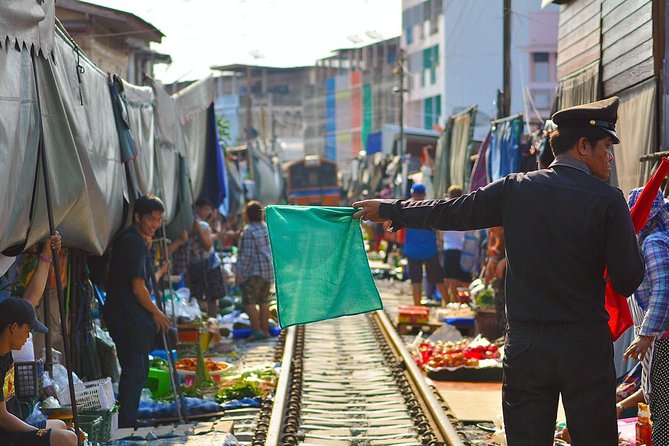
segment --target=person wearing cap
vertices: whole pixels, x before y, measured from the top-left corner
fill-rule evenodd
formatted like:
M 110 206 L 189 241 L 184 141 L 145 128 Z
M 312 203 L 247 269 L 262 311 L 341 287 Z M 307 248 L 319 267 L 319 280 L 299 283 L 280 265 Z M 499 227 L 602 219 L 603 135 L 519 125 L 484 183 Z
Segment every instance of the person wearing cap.
M 409 275 L 410 281 L 412 285 L 412 292 L 414 305 L 420 306 L 422 297 L 423 265 L 425 268 L 428 282 L 435 285 L 442 297 L 442 302 L 448 301 L 448 291 L 444 281 L 444 272 L 439 261 L 439 255 L 437 247 L 437 233 L 433 230 L 411 229 L 406 230 L 404 249 L 404 254 L 407 258 Z M 426 187 L 421 183 L 414 183 L 411 188 L 411 201 L 424 200 L 426 195 Z
M 33 306 L 26 300 L 15 297 L 8 297 L 0 302 L 0 384 L 0 444 L 4 446 L 73 446 L 77 444 L 77 437 L 74 432 L 69 431 L 61 420 L 47 420 L 36 426 L 25 423 L 19 418 L 20 412 L 14 396 L 14 372 L 12 350 L 20 350 L 27 340 L 31 330 L 41 333 L 47 333 L 47 327 L 37 320 Z
M 652 204 L 649 216 L 645 226 L 637 235 L 646 266 L 646 274 L 641 285 L 629 300 L 635 328 L 635 339 L 626 350 L 624 357 L 640 361 L 642 366 L 641 390 L 650 406 L 653 425 L 652 438 L 653 443 L 659 445 L 669 444 L 669 388 L 666 381 L 669 373 L 669 291 L 669 204 L 665 201 L 662 191 L 659 191 Z M 636 407 L 638 396 L 634 394 L 617 404 L 619 413 L 631 407 Z M 631 209 L 637 202 L 643 188 L 637 188 L 630 191 L 628 202 Z
M 112 246 L 106 301 L 103 310 L 103 318 L 116 345 L 121 371 L 119 386 L 119 428 L 132 427 L 136 425 L 141 392 L 147 380 L 149 369 L 148 355 L 152 349 L 157 331 L 167 332 L 170 324 L 169 318 L 152 302 L 150 292 L 150 279 L 147 264 L 152 237 L 161 226 L 164 206 L 161 200 L 155 195 L 140 196 L 135 202 L 133 209 L 133 224 L 125 230 Z
M 510 446 L 552 444 L 559 397 L 561 396 L 573 445 L 617 445 L 617 432 L 613 348 L 606 309 L 604 269 L 608 267 L 608 279 L 618 293 L 627 296 L 634 292 L 644 277 L 644 265 L 625 198 L 620 190 L 607 184 L 613 160 L 612 145 L 619 142 L 615 129 L 619 98 L 612 98 L 561 110 L 553 115 L 553 122 L 559 127 L 551 134 L 550 143 L 555 159 L 548 168 L 527 173 L 513 173 L 471 193 L 452 200 L 405 201 L 397 200 L 369 200 L 353 203 L 360 210 L 353 216 L 377 222 L 391 220 L 393 229 L 406 227 L 447 230 L 468 230 L 502 226 L 504 230 L 506 255 L 506 302 L 507 330 L 504 358 L 503 407 L 506 437 Z

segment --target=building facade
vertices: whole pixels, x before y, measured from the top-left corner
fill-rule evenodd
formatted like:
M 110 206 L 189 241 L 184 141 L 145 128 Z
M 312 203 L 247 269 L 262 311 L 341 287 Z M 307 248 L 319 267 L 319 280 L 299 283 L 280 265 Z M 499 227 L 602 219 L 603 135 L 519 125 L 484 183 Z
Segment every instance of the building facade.
M 307 154 L 319 155 L 337 161 L 339 171 L 346 175 L 351 172 L 352 160 L 361 154 L 381 151 L 376 142 L 381 140 L 373 136 L 379 134 L 385 124 L 398 123 L 399 109 L 399 96 L 392 91 L 398 86 L 397 65 L 396 61 L 400 39 L 396 37 L 355 48 L 340 49 L 333 52 L 332 56 L 318 60 L 314 71 L 316 78 L 311 94 L 305 101 L 305 114 L 309 116 L 305 133 L 305 150 Z
M 477 104 L 479 127 L 485 128 L 497 114 L 497 91 L 503 88 L 503 0 L 403 0 L 403 24 L 401 44 L 405 54 L 408 81 L 405 86 L 409 91 L 406 97 L 405 124 L 429 129 L 442 127 L 447 117 Z M 523 113 L 529 123 L 536 124 L 550 115 L 556 83 L 556 66 L 558 19 L 558 8 L 552 4 L 542 10 L 539 2 L 511 1 L 511 47 L 510 51 L 511 69 L 511 115 Z

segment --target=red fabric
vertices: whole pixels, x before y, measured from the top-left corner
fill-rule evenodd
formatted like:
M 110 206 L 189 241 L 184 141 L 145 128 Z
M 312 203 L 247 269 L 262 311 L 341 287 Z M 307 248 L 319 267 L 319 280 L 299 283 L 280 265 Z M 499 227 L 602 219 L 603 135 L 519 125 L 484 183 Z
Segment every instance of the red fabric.
M 655 173 L 645 185 L 637 201 L 630 212 L 635 230 L 638 234 L 645 226 L 654 200 L 657 195 L 663 181 L 669 173 L 669 158 L 664 157 L 661 161 L 660 165 Z M 606 309 L 609 314 L 609 326 L 613 341 L 617 340 L 629 327 L 633 326 L 633 322 L 626 297 L 622 296 L 615 291 L 610 281 L 607 281 L 605 299 L 605 305 Z M 606 270 L 604 276 L 608 276 Z

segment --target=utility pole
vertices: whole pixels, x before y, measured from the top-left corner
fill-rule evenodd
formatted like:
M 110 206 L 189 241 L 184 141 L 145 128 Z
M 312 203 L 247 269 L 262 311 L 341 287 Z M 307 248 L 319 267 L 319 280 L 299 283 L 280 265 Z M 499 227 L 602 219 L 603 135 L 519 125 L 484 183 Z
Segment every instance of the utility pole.
M 503 0 L 503 97 L 502 95 L 503 100 L 501 109 L 502 113 L 502 117 L 506 117 L 510 115 L 511 96 L 510 75 L 511 66 L 510 59 L 511 24 L 511 0 Z
M 252 141 L 251 133 L 252 127 L 251 111 L 252 105 L 252 100 L 251 96 L 252 92 L 252 87 L 251 66 L 247 66 L 246 80 L 247 82 L 246 119 L 247 154 L 247 161 L 249 177 L 252 181 L 254 179 L 253 164 Z
M 404 106 L 404 94 L 406 90 L 404 88 L 404 50 L 400 48 L 398 52 L 397 66 L 395 68 L 395 72 L 398 76 L 399 82 L 399 86 L 394 88 L 393 91 L 399 95 L 399 129 L 398 154 L 400 157 L 400 165 L 402 169 L 402 181 L 401 185 L 402 189 L 400 193 L 404 196 L 406 189 L 407 179 L 406 177 L 408 173 L 405 168 L 405 146 L 404 139 L 405 141 L 404 128 L 404 114 L 403 110 Z

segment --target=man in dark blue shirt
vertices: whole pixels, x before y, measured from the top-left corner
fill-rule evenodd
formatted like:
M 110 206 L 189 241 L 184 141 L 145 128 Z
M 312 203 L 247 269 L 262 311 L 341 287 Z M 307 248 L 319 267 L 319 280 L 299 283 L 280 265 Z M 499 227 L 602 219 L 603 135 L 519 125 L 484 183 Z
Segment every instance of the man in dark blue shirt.
M 506 244 L 506 310 L 508 325 L 504 360 L 503 409 L 508 445 L 552 445 L 559 395 L 562 399 L 572 441 L 574 445 L 608 446 L 617 444 L 613 350 L 604 301 L 606 281 L 603 274 L 608 266 L 608 277 L 617 292 L 628 297 L 636 290 L 644 275 L 644 267 L 628 208 L 621 191 L 607 184 L 613 158 L 611 145 L 620 143 L 614 129 L 617 118 L 618 97 L 559 111 L 552 117 L 559 130 L 552 132 L 550 142 L 556 159 L 549 168 L 529 173 L 513 173 L 470 194 L 451 200 L 402 201 L 368 200 L 352 204 L 362 209 L 353 216 L 376 222 L 391 220 L 393 229 L 405 227 L 448 230 L 468 230 L 503 226 Z
M 111 257 L 106 301 L 103 311 L 104 320 L 116 345 L 119 362 L 122 370 L 119 385 L 119 427 L 132 427 L 136 425 L 140 396 L 148 375 L 149 364 L 148 355 L 151 350 L 157 331 L 165 332 L 169 327 L 169 320 L 150 299 L 148 274 L 154 273 L 146 270 L 146 261 L 154 234 L 161 225 L 164 206 L 161 200 L 153 194 L 136 199 L 133 210 L 133 223 L 113 244 Z

